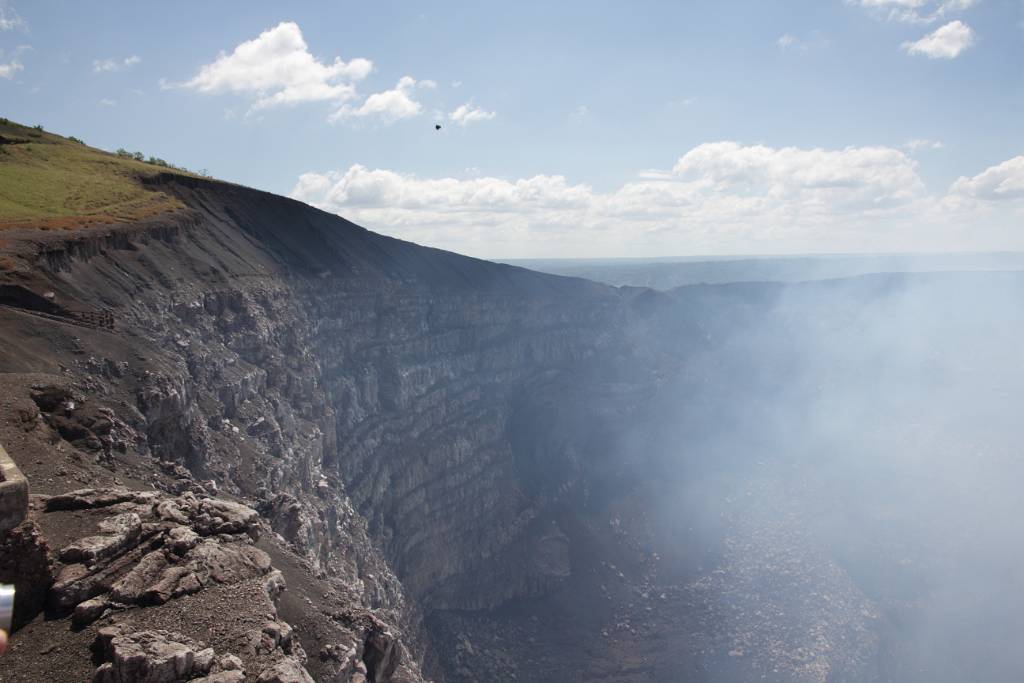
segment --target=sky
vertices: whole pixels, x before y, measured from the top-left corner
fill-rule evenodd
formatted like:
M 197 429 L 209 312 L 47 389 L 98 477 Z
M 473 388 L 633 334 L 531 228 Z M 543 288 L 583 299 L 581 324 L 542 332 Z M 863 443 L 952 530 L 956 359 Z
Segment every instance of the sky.
M 385 234 L 484 258 L 663 256 L 1024 250 L 1024 0 L 758 0 L 687 2 L 302 2 L 190 2 L 168 3 L 0 0 L 0 116 L 84 139 L 97 148 L 137 150 L 227 180 L 300 199 Z

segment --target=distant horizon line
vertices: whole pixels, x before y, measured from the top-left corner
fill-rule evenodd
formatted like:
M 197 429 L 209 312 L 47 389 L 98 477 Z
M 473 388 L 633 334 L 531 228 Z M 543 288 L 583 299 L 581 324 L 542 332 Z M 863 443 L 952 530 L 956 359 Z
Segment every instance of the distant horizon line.
M 603 256 L 515 257 L 481 257 L 482 259 L 500 263 L 548 262 L 577 262 L 616 261 L 649 262 L 656 261 L 667 262 L 733 261 L 818 258 L 822 259 L 845 258 L 937 257 L 994 256 L 1024 256 L 1024 250 L 986 250 L 982 251 L 944 251 L 842 252 L 804 252 L 769 254 L 717 254 L 654 256 Z

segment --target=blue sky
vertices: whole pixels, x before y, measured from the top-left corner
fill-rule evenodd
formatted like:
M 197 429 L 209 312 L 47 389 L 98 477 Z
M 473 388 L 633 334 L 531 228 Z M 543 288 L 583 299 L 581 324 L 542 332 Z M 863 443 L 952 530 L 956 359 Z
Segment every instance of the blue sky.
M 868 251 L 1024 249 L 1024 3 L 1019 0 L 836 0 L 723 2 L 211 3 L 65 2 L 0 0 L 0 114 L 81 138 L 98 147 L 136 149 L 229 180 L 299 198 L 388 234 L 483 257 L 621 256 Z

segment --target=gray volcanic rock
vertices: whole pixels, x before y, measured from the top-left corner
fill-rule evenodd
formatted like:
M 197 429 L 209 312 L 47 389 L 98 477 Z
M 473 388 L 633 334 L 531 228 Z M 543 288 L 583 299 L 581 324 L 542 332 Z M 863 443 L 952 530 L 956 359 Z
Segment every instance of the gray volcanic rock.
M 233 655 L 217 656 L 214 650 L 183 635 L 163 630 L 145 630 L 131 632 L 119 627 L 105 627 L 98 632 L 96 645 L 106 661 L 97 668 L 93 676 L 93 683 L 178 683 L 182 681 L 200 681 L 226 683 L 238 683 L 245 680 L 245 673 L 238 658 Z
M 257 683 L 314 683 L 313 679 L 301 664 L 293 658 L 287 658 L 272 667 L 261 673 L 257 679 Z
M 162 631 L 141 631 L 125 635 L 114 629 L 100 630 L 99 638 L 106 659 L 111 660 L 98 668 L 93 678 L 94 683 L 174 683 L 191 679 L 208 673 L 213 663 L 213 650 L 202 648 L 187 637 Z
M 49 605 L 57 612 L 73 611 L 74 622 L 85 625 L 99 618 L 109 609 L 122 609 L 130 605 L 160 604 L 181 596 L 195 593 L 212 584 L 232 584 L 267 574 L 271 569 L 270 559 L 265 552 L 250 545 L 258 536 L 259 517 L 253 510 L 229 501 L 196 498 L 190 493 L 177 497 L 156 493 L 127 494 L 116 490 L 82 490 L 47 499 L 43 506 L 53 515 L 68 510 L 85 510 L 90 512 L 99 534 L 85 536 L 65 545 L 58 554 L 62 564 L 49 591 Z
M 65 563 L 92 562 L 116 555 L 137 544 L 142 530 L 142 521 L 136 513 L 124 513 L 100 522 L 99 529 L 104 535 L 85 537 L 61 549 L 59 555 L 61 561 Z
M 240 671 L 225 671 L 192 680 L 197 683 L 242 683 L 245 679 L 244 673 Z
M 122 489 L 82 489 L 46 498 L 45 507 L 47 511 L 72 510 L 105 507 L 122 503 L 139 500 L 144 495 L 139 493 Z
M 177 597 L 198 592 L 210 584 L 230 584 L 267 574 L 271 569 L 271 561 L 265 552 L 249 544 L 258 536 L 258 515 L 248 507 L 228 501 L 196 498 L 190 494 L 174 498 L 164 494 L 140 494 L 127 499 L 117 491 L 89 490 L 58 497 L 55 507 L 47 499 L 47 509 L 91 509 L 103 517 L 95 524 L 101 534 L 78 539 L 61 549 L 59 556 L 63 564 L 50 595 L 50 604 L 57 610 L 74 609 L 74 620 L 80 624 L 89 623 L 102 615 L 107 607 L 135 604 L 160 604 Z

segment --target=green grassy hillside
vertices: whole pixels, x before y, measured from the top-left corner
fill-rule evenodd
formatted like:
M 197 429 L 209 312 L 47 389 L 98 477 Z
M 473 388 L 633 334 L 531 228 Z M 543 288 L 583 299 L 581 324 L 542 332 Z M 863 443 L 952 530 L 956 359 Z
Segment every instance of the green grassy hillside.
M 79 141 L 0 119 L 0 230 L 15 228 L 77 229 L 106 224 L 127 222 L 178 209 L 183 206 L 177 199 L 144 186 L 141 179 L 162 172 L 187 173 L 181 170 L 156 165 L 89 147 Z

